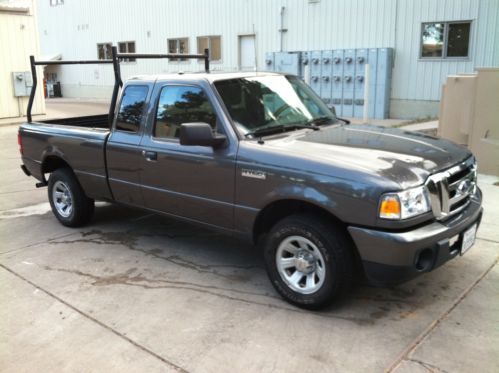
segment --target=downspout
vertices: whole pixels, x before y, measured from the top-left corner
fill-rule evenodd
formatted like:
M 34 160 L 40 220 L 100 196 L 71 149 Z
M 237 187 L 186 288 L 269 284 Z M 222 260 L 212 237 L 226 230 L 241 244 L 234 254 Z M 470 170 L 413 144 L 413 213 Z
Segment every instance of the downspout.
M 283 6 L 281 6 L 280 11 L 280 26 L 279 30 L 280 34 L 280 52 L 284 51 L 283 50 L 283 42 L 284 32 L 286 31 L 288 31 L 283 28 L 284 24 L 284 17 L 285 7 Z

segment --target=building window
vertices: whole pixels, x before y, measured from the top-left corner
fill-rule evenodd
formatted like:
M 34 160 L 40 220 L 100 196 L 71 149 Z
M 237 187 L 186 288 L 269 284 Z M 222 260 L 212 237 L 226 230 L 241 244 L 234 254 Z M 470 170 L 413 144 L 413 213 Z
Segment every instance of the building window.
M 175 39 L 169 39 L 167 40 L 168 44 L 168 53 L 171 54 L 188 54 L 189 52 L 189 47 L 188 38 L 179 38 Z M 173 58 L 169 60 L 171 61 L 175 61 L 179 59 Z M 186 61 L 187 59 L 185 58 L 181 58 L 180 61 Z
M 211 61 L 221 61 L 221 36 L 205 36 L 197 38 L 197 54 L 204 54 L 204 49 L 209 48 L 210 58 Z
M 119 130 L 129 132 L 138 132 L 143 115 L 146 100 L 148 92 L 148 86 L 132 85 L 126 88 L 123 94 L 116 122 L 116 129 Z
M 160 95 L 156 116 L 156 122 L 154 130 L 154 136 L 158 138 L 178 138 L 181 124 L 195 122 L 202 122 L 210 124 L 215 132 L 216 126 L 216 114 L 204 91 L 200 88 L 192 86 L 167 86 L 162 88 Z
M 112 43 L 99 43 L 98 45 L 97 43 L 98 58 L 99 60 L 112 59 Z
M 459 22 L 444 22 L 422 23 L 421 46 L 421 58 L 431 58 L 435 59 L 452 58 L 461 58 L 469 56 L 471 21 L 461 21 Z
M 135 42 L 131 41 L 127 42 L 118 42 L 118 49 L 119 53 L 135 53 L 136 51 L 135 46 Z M 137 60 L 134 58 L 121 58 L 120 61 L 127 62 L 134 62 Z

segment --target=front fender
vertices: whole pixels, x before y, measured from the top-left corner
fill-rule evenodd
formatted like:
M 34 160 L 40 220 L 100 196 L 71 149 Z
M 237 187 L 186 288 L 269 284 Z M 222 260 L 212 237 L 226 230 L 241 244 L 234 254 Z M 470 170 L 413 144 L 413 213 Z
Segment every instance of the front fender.
M 236 181 L 235 226 L 237 230 L 248 232 L 254 225 L 259 213 L 267 207 L 280 201 L 298 201 L 308 203 L 328 212 L 344 223 L 371 226 L 375 224 L 376 210 L 379 191 L 363 182 L 347 180 L 326 175 L 321 175 L 283 169 L 275 170 L 258 168 L 260 173 L 260 178 L 244 176 L 244 166 L 238 167 Z

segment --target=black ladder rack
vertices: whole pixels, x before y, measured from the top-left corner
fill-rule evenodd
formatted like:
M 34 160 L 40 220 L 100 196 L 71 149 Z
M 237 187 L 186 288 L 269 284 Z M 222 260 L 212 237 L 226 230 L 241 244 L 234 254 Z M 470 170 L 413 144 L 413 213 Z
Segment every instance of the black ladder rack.
M 37 77 L 36 66 L 43 65 L 62 65 L 85 64 L 112 64 L 113 66 L 115 80 L 109 113 L 109 126 L 111 127 L 113 121 L 116 103 L 118 98 L 119 89 L 123 84 L 121 77 L 120 63 L 120 59 L 124 58 L 147 59 L 160 59 L 164 58 L 169 59 L 203 59 L 204 61 L 205 72 L 210 73 L 209 58 L 209 50 L 205 49 L 203 54 L 154 54 L 132 53 L 118 53 L 116 46 L 112 46 L 112 58 L 103 60 L 72 60 L 50 61 L 37 61 L 33 55 L 30 56 L 30 61 L 33 83 L 29 98 L 27 109 L 27 118 L 28 122 L 32 122 L 32 115 L 31 113 L 37 86 Z

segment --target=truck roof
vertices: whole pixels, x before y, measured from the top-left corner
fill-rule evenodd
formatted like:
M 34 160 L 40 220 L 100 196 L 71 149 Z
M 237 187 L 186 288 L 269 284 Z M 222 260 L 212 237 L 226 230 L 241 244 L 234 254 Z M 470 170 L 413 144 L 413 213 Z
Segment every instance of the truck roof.
M 270 72 L 220 72 L 212 72 L 208 73 L 204 72 L 181 72 L 164 74 L 152 75 L 138 75 L 130 77 L 128 80 L 154 81 L 161 80 L 169 80 L 173 79 L 186 80 L 192 80 L 196 81 L 205 80 L 211 82 L 222 80 L 242 78 L 258 76 L 273 76 L 284 75 L 280 73 Z

